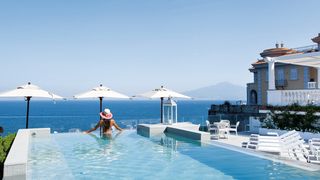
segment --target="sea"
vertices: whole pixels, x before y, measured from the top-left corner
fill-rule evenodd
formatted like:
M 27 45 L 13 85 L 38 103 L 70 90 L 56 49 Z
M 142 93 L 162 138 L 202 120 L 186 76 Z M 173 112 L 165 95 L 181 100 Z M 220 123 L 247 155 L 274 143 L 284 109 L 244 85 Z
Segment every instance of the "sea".
M 99 120 L 99 100 L 61 100 L 57 101 L 47 100 L 30 100 L 29 124 L 29 128 L 51 128 L 51 132 L 72 132 L 88 130 L 96 125 Z M 136 125 L 140 123 L 160 123 L 160 101 L 156 100 L 103 100 L 103 108 L 109 108 L 112 112 L 114 118 L 119 126 L 123 128 L 136 128 Z M 21 129 L 26 127 L 26 101 L 22 100 L 4 100 L 0 102 L 0 124 L 4 129 L 3 135 L 10 133 L 14 133 Z M 177 102 L 178 122 L 184 122 L 188 121 L 197 124 L 205 124 L 211 104 L 219 104 L 223 103 L 222 101 L 206 100 L 178 100 Z

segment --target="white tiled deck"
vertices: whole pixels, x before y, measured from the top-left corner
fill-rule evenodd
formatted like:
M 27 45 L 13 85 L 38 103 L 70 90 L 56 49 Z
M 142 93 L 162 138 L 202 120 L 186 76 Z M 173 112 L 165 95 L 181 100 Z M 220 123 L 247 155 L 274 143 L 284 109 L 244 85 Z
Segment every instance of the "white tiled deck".
M 212 136 L 212 140 L 215 141 L 230 145 L 237 146 L 235 147 L 240 147 L 242 146 L 242 142 L 248 142 L 249 138 L 249 136 L 241 135 L 236 136 L 236 135 L 231 134 L 227 137 L 229 138 L 221 138 L 217 139 L 216 137 Z

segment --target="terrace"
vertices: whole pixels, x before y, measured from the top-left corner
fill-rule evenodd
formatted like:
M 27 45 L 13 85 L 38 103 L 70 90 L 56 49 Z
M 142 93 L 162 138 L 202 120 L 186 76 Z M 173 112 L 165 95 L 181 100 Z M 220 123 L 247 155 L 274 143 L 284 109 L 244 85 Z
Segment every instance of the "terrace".
M 316 104 L 320 104 L 320 63 L 320 52 L 314 50 L 314 52 L 299 54 L 287 55 L 273 58 L 267 57 L 265 59 L 268 63 L 268 80 L 267 103 L 271 105 L 287 105 L 291 104 L 296 103 L 303 105 L 309 104 L 311 103 Z M 307 89 L 289 90 L 277 90 L 276 87 L 280 84 L 275 79 L 275 62 L 280 63 L 297 65 L 316 68 L 317 70 L 317 82 L 307 82 Z M 285 86 L 285 81 L 281 83 Z

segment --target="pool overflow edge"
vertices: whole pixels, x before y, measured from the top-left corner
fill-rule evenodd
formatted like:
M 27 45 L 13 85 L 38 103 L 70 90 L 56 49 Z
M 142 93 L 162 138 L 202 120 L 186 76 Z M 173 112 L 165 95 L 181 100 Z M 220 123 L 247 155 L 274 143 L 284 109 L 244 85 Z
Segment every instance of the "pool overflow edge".
M 19 129 L 10 150 L 8 155 L 4 164 L 4 170 L 3 179 L 6 180 L 19 180 L 26 179 L 27 170 L 27 166 L 29 150 L 30 138 L 35 137 L 46 137 L 50 136 L 50 128 L 38 128 L 34 129 Z

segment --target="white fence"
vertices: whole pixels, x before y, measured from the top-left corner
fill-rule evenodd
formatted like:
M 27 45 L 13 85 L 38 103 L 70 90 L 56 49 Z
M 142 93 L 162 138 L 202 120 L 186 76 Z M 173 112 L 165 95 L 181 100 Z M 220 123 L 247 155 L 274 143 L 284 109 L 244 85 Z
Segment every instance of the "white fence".
M 304 105 L 312 103 L 313 104 L 320 104 L 320 89 L 307 89 L 305 90 L 275 90 L 269 91 L 267 92 L 268 104 L 273 105 L 289 105 L 295 103 L 297 103 L 301 105 Z

